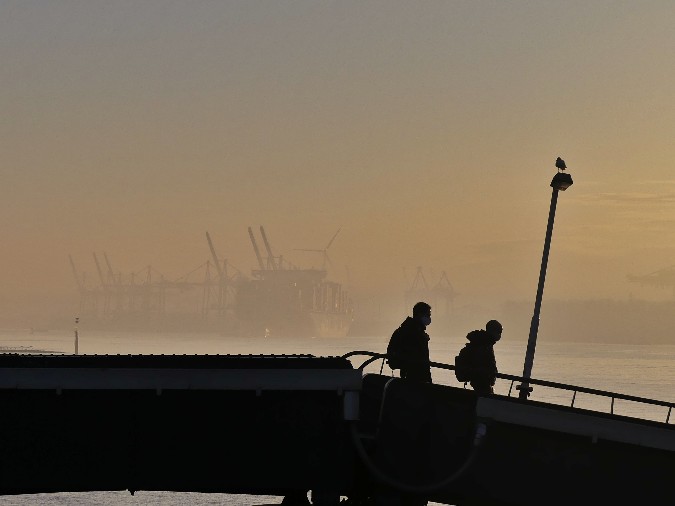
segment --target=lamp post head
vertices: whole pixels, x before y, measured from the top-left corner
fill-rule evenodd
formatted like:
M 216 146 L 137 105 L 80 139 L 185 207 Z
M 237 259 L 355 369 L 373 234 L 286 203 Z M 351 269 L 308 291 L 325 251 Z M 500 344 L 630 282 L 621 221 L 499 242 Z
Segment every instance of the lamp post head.
M 556 190 L 564 191 L 571 186 L 573 182 L 570 174 L 564 172 L 567 168 L 567 167 L 563 159 L 559 157 L 557 157 L 555 164 L 559 172 L 554 176 L 550 186 Z
M 568 173 L 558 172 L 560 173 L 556 173 L 551 182 L 550 186 L 557 190 L 564 191 L 572 185 L 573 181 L 571 175 Z

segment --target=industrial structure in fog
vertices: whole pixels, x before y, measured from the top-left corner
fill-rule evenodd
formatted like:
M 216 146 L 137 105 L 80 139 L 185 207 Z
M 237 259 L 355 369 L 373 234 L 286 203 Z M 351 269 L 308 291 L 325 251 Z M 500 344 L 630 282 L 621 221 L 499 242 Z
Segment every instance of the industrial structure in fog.
M 285 261 L 281 256 L 275 257 L 263 227 L 259 228 L 267 256 L 265 262 L 261 254 L 251 227 L 247 230 L 255 253 L 259 268 L 251 271 L 252 279 L 240 284 L 236 295 L 235 312 L 241 332 L 250 335 L 333 337 L 345 337 L 350 329 L 353 317 L 353 308 L 351 299 L 340 283 L 328 280 L 326 267 L 327 251 L 337 234 L 335 234 L 324 250 L 310 250 L 323 252 L 325 265 L 320 269 L 301 269 Z
M 207 260 L 186 274 L 175 279 L 170 279 L 150 266 L 126 276 L 114 271 L 107 255 L 103 254 L 105 261 L 105 271 L 95 252 L 93 258 L 97 276 L 93 280 L 84 272 L 79 272 L 73 259 L 69 257 L 80 298 L 79 310 L 84 326 L 90 325 L 95 327 L 152 330 L 168 330 L 173 327 L 179 330 L 191 329 L 198 330 L 202 328 L 215 330 L 225 323 L 236 295 L 237 285 L 243 281 L 243 277 L 239 271 L 229 266 L 226 260 L 221 262 L 217 258 L 208 233 L 207 238 L 214 260 Z
M 239 335 L 264 336 L 309 336 L 344 337 L 349 330 L 353 312 L 351 299 L 340 283 L 328 280 L 326 267 L 319 269 L 301 269 L 273 253 L 264 228 L 259 226 L 267 256 L 262 255 L 250 226 L 248 230 L 258 267 L 248 276 L 219 258 L 208 231 L 206 235 L 210 258 L 186 274 L 176 279 L 171 279 L 148 266 L 125 277 L 119 272 L 115 272 L 107 255 L 103 252 L 104 266 L 97 255 L 92 253 L 97 275 L 92 279 L 78 270 L 73 257 L 68 256 L 80 299 L 79 311 L 82 326 L 117 329 L 142 330 L 206 330 Z M 325 263 L 327 249 L 336 237 L 337 232 L 323 251 Z
M 675 298 L 675 265 L 664 268 L 642 275 L 628 275 L 627 277 L 629 281 L 639 283 L 639 284 L 653 286 L 659 288 L 668 288 L 673 291 L 673 295 Z
M 418 266 L 414 277 L 408 288 L 404 292 L 404 297 L 405 311 L 410 311 L 414 304 L 419 301 L 424 301 L 432 306 L 432 320 L 434 323 L 434 332 L 449 333 L 454 310 L 454 301 L 458 294 L 449 280 L 445 271 L 442 271 L 439 278 L 435 284 L 430 285 L 427 280 L 423 272 L 423 268 Z

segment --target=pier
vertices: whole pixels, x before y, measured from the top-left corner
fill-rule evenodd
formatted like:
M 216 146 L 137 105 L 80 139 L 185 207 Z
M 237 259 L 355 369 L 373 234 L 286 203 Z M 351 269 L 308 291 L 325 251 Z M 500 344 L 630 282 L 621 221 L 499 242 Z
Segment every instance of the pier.
M 284 496 L 312 490 L 315 504 L 334 505 L 342 499 L 355 504 L 375 504 L 374 499 L 414 492 L 444 504 L 468 505 L 675 504 L 675 491 L 669 482 L 675 471 L 675 426 L 671 423 L 673 404 L 529 379 L 529 383 L 559 388 L 570 393 L 570 406 L 520 399 L 510 394 L 481 397 L 460 386 L 417 384 L 382 374 L 364 372 L 366 366 L 385 358 L 375 352 L 353 352 L 341 357 L 319 357 L 308 355 L 114 355 L 0 355 L 0 402 L 3 408 L 0 420 L 0 495 L 105 490 L 160 490 Z M 652 421 L 583 409 L 573 406 L 577 391 L 619 399 L 654 404 L 663 408 L 663 421 Z M 501 379 L 517 384 L 523 378 L 500 374 Z M 451 369 L 452 365 L 432 363 L 433 367 Z

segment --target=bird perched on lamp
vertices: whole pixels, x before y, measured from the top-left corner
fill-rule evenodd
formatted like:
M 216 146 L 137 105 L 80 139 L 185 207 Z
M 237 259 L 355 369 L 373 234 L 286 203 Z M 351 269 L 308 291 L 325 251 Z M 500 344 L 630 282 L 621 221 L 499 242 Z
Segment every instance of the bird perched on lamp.
M 563 171 L 567 168 L 565 163 L 564 160 L 559 157 L 557 157 L 555 164 L 555 166 L 560 170 L 558 171 Z

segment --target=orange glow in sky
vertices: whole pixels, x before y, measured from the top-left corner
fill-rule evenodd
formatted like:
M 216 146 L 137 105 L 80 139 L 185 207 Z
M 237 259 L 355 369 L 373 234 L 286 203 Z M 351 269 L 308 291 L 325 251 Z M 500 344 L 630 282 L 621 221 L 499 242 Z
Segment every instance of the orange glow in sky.
M 557 156 L 564 158 L 575 184 L 559 196 L 545 298 L 670 299 L 673 291 L 629 282 L 628 274 L 644 274 L 675 264 L 675 71 L 673 61 L 675 4 L 667 1 L 447 2 L 186 1 L 98 2 L 11 0 L 0 3 L 1 126 L 0 247 L 0 321 L 37 313 L 75 313 L 78 299 L 67 255 L 94 280 L 93 252 L 106 253 L 120 272 L 129 273 L 150 265 L 169 277 L 178 277 L 210 257 L 204 233 L 209 231 L 221 256 L 245 273 L 256 266 L 246 227 L 264 225 L 274 249 L 297 265 L 319 265 L 322 256 L 297 248 L 324 248 L 337 229 L 342 229 L 329 251 L 334 275 L 362 297 L 399 298 L 419 265 L 434 279 L 445 271 L 459 295 L 457 305 L 495 307 L 511 300 L 534 300 Z

